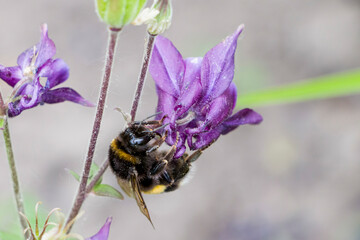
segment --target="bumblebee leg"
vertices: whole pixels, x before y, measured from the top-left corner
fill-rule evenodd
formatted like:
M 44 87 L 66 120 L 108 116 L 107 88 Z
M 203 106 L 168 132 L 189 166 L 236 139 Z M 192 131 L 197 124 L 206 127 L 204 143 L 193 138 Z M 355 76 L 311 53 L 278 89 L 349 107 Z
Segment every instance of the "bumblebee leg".
M 172 184 L 174 181 L 170 176 L 167 171 L 165 171 L 162 173 L 162 177 L 168 184 Z
M 164 115 L 160 120 L 144 121 L 143 124 L 146 125 L 157 125 L 158 127 L 162 126 L 164 121 L 167 117 L 167 115 Z
M 156 133 L 156 134 L 161 137 L 160 138 L 153 142 L 149 147 L 152 147 L 146 151 L 147 154 L 154 151 L 160 147 L 165 141 L 167 136 L 167 130 L 163 136 L 159 135 L 161 134 Z
M 202 152 L 215 142 L 215 140 L 213 141 L 207 145 L 199 149 L 193 153 L 184 160 L 185 162 L 189 162 L 190 163 L 195 161 L 201 156 Z
M 160 128 L 160 129 L 164 126 L 163 123 L 165 119 L 168 116 L 166 115 L 165 115 L 161 118 L 163 119 L 157 120 L 153 120 L 145 121 L 147 119 L 152 117 L 152 116 L 145 119 L 145 120 L 141 121 L 134 121 L 133 123 L 134 125 L 145 126 L 151 126 L 152 128 L 156 128 L 156 129 Z
M 160 144 L 156 144 L 145 152 L 148 154 L 154 151 L 160 147 L 162 143 L 158 143 Z
M 216 139 L 212 141 L 208 144 L 209 145 L 204 146 L 198 150 L 203 151 L 212 145 L 216 140 Z
M 166 154 L 163 158 L 162 160 L 167 160 L 169 162 L 172 160 L 176 152 L 177 146 L 177 144 L 179 140 L 179 133 L 177 133 L 177 136 L 176 141 L 169 151 Z
M 140 125 L 138 126 L 143 125 L 143 126 L 146 125 L 144 126 L 149 125 L 160 125 L 160 121 L 162 120 L 151 120 L 147 121 L 135 121 L 134 120 L 133 125 Z
M 162 160 L 171 161 L 173 158 L 176 152 L 176 145 L 173 145 L 171 148 L 166 154 L 163 158 Z
M 164 128 L 170 124 L 168 122 L 167 124 L 161 125 L 155 128 L 155 129 L 151 128 L 147 128 L 149 129 L 142 132 L 156 132 Z
M 168 161 L 166 160 L 161 160 L 163 161 L 156 162 L 152 168 L 150 170 L 150 175 L 156 175 L 163 171 L 167 165 L 168 163 Z
M 203 151 L 199 149 L 199 150 L 196 151 L 189 156 L 183 161 L 188 162 L 190 163 L 195 161 L 201 156 L 202 152 Z

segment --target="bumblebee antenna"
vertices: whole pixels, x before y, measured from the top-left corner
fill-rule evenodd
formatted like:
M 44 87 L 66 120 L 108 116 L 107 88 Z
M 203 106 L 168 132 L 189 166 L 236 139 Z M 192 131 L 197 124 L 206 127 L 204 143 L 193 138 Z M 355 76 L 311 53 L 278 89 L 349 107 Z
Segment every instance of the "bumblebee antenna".
M 149 119 L 158 115 L 162 113 L 160 110 L 159 112 L 157 112 L 154 114 L 147 117 L 140 122 L 143 122 Z
M 129 125 L 131 122 L 131 117 L 129 113 L 127 113 L 123 112 L 121 108 L 117 107 L 113 109 L 121 113 L 124 119 L 127 123 Z

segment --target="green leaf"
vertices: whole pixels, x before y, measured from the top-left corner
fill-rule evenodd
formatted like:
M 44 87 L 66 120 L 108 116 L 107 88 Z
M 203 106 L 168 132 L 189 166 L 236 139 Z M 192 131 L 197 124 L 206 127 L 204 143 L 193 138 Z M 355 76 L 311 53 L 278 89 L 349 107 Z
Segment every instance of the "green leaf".
M 95 163 L 93 162 L 91 166 L 89 175 L 89 179 L 87 183 L 88 185 L 90 182 L 94 177 L 99 170 L 99 166 Z M 102 180 L 102 178 L 101 176 L 95 184 L 95 186 L 101 184 Z
M 248 94 L 240 95 L 237 100 L 237 107 L 260 106 L 275 104 L 279 104 L 292 103 L 320 99 L 343 96 L 360 93 L 360 69 L 328 75 L 307 80 L 278 87 L 272 89 L 262 90 Z
M 80 181 L 80 176 L 75 172 L 69 169 L 66 170 L 69 172 L 79 183 Z
M 92 163 L 89 174 L 89 176 L 87 184 L 91 183 L 90 182 L 94 177 L 99 170 L 99 168 L 97 164 L 96 163 Z M 66 170 L 79 182 L 80 180 L 80 176 L 75 172 L 69 169 Z M 102 177 L 100 177 L 96 183 L 95 186 L 100 184 L 102 181 Z
M 97 164 L 93 162 L 92 163 L 90 168 L 89 177 L 91 180 L 97 172 L 98 172 L 99 168 Z
M 116 189 L 109 185 L 105 184 L 99 184 L 99 185 L 94 187 L 92 191 L 95 195 L 109 197 L 111 197 L 123 200 L 124 198 L 122 194 Z

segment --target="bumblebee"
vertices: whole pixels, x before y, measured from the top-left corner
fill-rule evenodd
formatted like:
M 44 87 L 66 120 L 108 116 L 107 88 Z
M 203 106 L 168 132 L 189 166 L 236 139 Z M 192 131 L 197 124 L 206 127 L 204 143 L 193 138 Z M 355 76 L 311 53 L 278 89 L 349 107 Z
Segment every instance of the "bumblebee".
M 110 167 L 117 178 L 118 183 L 125 193 L 130 197 L 134 197 L 140 210 L 145 215 L 153 226 L 150 215 L 145 203 L 142 193 L 149 194 L 158 194 L 173 191 L 177 189 L 188 173 L 191 167 L 191 163 L 195 161 L 201 155 L 202 151 L 198 150 L 190 155 L 186 153 L 178 159 L 174 159 L 174 155 L 176 151 L 176 143 L 167 151 L 157 150 L 165 141 L 167 134 L 162 135 L 155 131 L 164 127 L 161 120 L 157 121 L 153 121 L 129 122 L 127 128 L 119 134 L 116 138 L 112 140 L 109 150 L 109 156 L 108 158 Z

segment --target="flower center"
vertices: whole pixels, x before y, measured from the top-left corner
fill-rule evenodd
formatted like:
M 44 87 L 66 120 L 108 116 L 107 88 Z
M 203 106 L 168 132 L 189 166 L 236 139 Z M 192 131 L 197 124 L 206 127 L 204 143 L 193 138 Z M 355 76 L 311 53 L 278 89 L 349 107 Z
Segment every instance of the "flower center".
M 35 70 L 34 66 L 30 66 L 26 67 L 23 71 L 23 75 L 27 78 L 29 78 L 33 79 L 34 77 L 35 72 L 36 68 Z
M 24 77 L 33 79 L 36 72 L 36 70 L 35 63 L 38 56 L 38 52 L 36 52 L 36 46 L 34 46 L 33 51 L 33 56 L 29 66 L 24 69 L 23 72 Z

